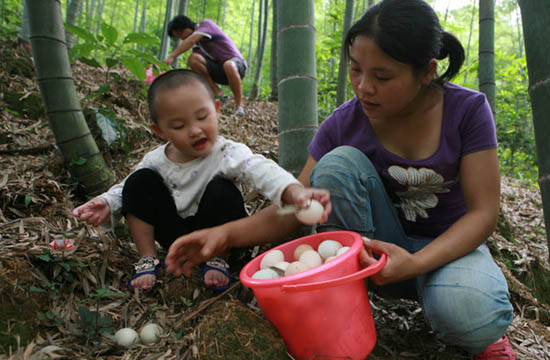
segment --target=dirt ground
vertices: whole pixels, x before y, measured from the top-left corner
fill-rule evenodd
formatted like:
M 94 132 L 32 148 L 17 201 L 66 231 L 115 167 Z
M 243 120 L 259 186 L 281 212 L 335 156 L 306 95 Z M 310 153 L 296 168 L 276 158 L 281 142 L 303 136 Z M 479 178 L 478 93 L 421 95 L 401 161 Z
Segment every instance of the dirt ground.
M 232 268 L 233 286 L 221 294 L 203 288 L 198 271 L 189 279 L 163 274 L 151 291 L 140 293 L 127 291 L 127 283 L 137 256 L 125 225 L 121 224 L 114 233 L 106 233 L 80 223 L 71 215 L 71 209 L 85 201 L 67 171 L 48 124 L 34 76 L 32 61 L 14 42 L 0 43 L 1 79 L 0 90 L 0 276 L 0 359 L 292 359 L 276 331 L 265 318 L 251 291 L 238 282 L 238 265 Z M 550 279 L 547 248 L 540 196 L 536 188 L 503 176 L 501 214 L 498 226 L 488 245 L 508 279 L 515 311 L 514 321 L 507 334 L 519 359 L 550 359 Z M 125 139 L 108 146 L 95 119 L 89 118 L 89 126 L 106 160 L 118 179 L 122 179 L 147 151 L 161 143 L 148 126 L 144 84 L 133 80 L 121 69 L 111 76 L 110 91 L 100 96 L 90 96 L 98 91 L 105 78 L 103 71 L 78 63 L 73 66 L 73 74 L 84 109 L 106 107 L 114 112 L 121 127 L 125 129 Z M 378 337 L 377 343 L 369 359 L 469 359 L 468 355 L 459 349 L 445 345 L 427 328 L 418 302 L 384 299 L 369 293 Z M 246 103 L 247 115 L 241 118 L 233 115 L 233 104 L 231 100 L 221 106 L 220 134 L 247 144 L 255 151 L 277 161 L 277 103 L 251 101 Z M 113 332 L 123 327 L 139 329 L 148 322 L 155 322 L 163 329 L 160 341 L 153 345 L 137 345 L 130 349 L 119 348 L 112 339 Z M 51 252 L 49 244 L 54 234 L 74 235 L 76 250 L 69 254 Z M 257 247 L 233 252 L 235 263 L 242 265 L 268 247 Z M 245 191 L 249 211 L 254 212 L 267 205 L 267 201 L 253 192 Z

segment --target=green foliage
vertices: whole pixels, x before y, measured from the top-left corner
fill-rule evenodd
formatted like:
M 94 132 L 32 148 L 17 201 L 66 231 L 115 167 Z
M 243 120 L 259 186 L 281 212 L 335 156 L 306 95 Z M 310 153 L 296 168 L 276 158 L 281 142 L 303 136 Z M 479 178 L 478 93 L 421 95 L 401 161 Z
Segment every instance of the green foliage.
M 497 51 L 496 57 L 497 79 L 497 104 L 495 117 L 497 129 L 497 137 L 500 143 L 499 152 L 501 171 L 505 175 L 535 183 L 538 175 L 537 160 L 531 109 L 529 97 L 527 92 L 528 86 L 527 70 L 525 58 L 518 58 L 514 55 L 507 55 Z
M 182 296 L 180 297 L 183 304 L 187 307 L 191 307 L 193 304 L 192 300 L 185 298 L 187 297 Z
M 124 121 L 116 116 L 116 113 L 112 110 L 106 107 L 86 107 L 84 110 L 86 117 L 95 122 L 95 124 L 101 133 L 102 138 L 112 150 L 121 150 L 126 153 L 130 149 L 127 139 L 127 131 L 124 125 Z
M 65 289 L 67 285 L 72 286 L 76 279 L 75 275 L 79 273 L 82 269 L 87 267 L 87 265 L 71 260 L 52 252 L 48 249 L 44 249 L 42 254 L 32 255 L 33 258 L 42 262 L 46 269 L 51 271 L 51 278 L 43 284 L 50 291 L 57 293 Z M 45 291 L 44 289 L 37 287 L 33 287 L 28 291 L 35 292 L 40 292 Z
M 15 37 L 18 32 L 21 23 L 22 13 L 22 2 L 19 0 L 2 0 L 0 4 L 0 37 L 3 38 Z
M 80 317 L 77 321 L 77 324 L 81 330 L 81 334 L 79 335 L 88 339 L 96 338 L 102 335 L 107 334 L 112 334 L 114 331 L 114 327 L 111 326 L 113 322 L 112 318 L 107 316 L 105 317 L 101 316 L 97 311 L 92 311 L 87 308 L 83 306 L 78 306 L 78 312 Z
M 72 47 L 69 53 L 71 61 L 78 60 L 91 66 L 104 69 L 106 77 L 108 83 L 112 68 L 121 64 L 129 70 L 137 79 L 144 80 L 146 76 L 145 69 L 152 64 L 156 64 L 166 71 L 167 66 L 150 53 L 135 49 L 135 45 L 151 45 L 156 44 L 160 41 L 157 37 L 146 33 L 130 33 L 120 40 L 118 30 L 105 22 L 101 22 L 101 35 L 96 35 L 81 27 L 69 24 L 65 24 L 65 28 L 84 41 Z

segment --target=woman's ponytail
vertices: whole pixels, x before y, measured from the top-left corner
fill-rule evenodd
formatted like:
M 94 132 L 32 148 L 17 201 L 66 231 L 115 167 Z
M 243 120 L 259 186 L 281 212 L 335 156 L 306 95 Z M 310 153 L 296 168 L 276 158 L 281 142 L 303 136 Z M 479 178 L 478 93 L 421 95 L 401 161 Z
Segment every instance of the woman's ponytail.
M 459 40 L 453 35 L 449 33 L 444 31 L 442 35 L 442 45 L 441 49 L 437 58 L 439 60 L 443 59 L 449 56 L 449 65 L 447 69 L 439 78 L 439 82 L 449 81 L 455 76 L 457 75 L 464 62 L 465 58 L 465 54 L 464 49 Z

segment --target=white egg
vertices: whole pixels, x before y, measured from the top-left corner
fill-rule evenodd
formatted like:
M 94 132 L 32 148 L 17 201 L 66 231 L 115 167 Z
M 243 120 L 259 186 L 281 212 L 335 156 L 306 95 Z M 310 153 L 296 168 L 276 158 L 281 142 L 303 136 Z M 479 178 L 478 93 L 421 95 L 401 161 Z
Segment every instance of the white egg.
M 347 246 L 343 246 L 345 247 L 342 247 L 336 252 L 336 256 L 339 256 L 344 253 L 351 248 Z
M 274 265 L 273 264 L 273 268 L 275 268 L 283 272 L 286 271 L 287 267 L 289 266 L 289 262 L 286 261 L 282 261 L 278 263 Z
M 282 251 L 280 250 L 271 250 L 265 254 L 260 263 L 260 269 L 266 269 L 282 261 L 284 261 L 284 255 Z
M 161 334 L 161 330 L 159 326 L 153 323 L 148 323 L 150 324 L 145 325 L 140 332 L 140 338 L 143 344 L 147 344 L 156 343 L 159 339 Z
M 306 264 L 309 268 L 313 268 L 318 266 L 322 264 L 322 260 L 320 255 L 314 250 L 305 250 L 300 257 L 299 262 Z
M 311 245 L 307 244 L 300 244 L 295 250 L 293 256 L 294 254 L 294 259 L 295 261 L 299 261 L 299 259 L 303 252 L 304 252 L 307 250 L 313 250 L 313 248 Z
M 337 241 L 333 240 L 323 240 L 319 245 L 317 250 L 320 256 L 324 259 L 328 258 L 328 257 L 336 255 L 337 251 L 343 246 Z
M 297 261 L 290 263 L 285 272 L 285 276 L 288 276 L 303 272 L 309 269 L 309 267 L 305 264 L 298 261 Z
M 325 259 L 323 263 L 326 263 L 338 257 L 336 256 L 329 256 L 329 257 Z
M 322 216 L 324 209 L 320 202 L 315 200 L 311 200 L 309 207 L 302 209 L 296 213 L 297 219 L 303 223 L 308 225 L 312 225 L 319 222 Z
M 252 277 L 254 279 L 274 279 L 279 277 L 278 273 L 275 270 L 271 269 L 262 269 L 260 270 L 255 272 Z
M 130 328 L 122 328 L 115 333 L 114 337 L 116 341 L 120 346 L 128 348 L 134 345 L 138 342 L 138 335 L 136 331 Z

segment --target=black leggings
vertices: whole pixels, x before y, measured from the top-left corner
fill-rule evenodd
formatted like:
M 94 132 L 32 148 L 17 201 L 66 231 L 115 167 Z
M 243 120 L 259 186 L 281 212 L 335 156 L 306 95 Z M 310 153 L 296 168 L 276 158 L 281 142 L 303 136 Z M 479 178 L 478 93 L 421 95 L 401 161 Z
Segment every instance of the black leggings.
M 196 214 L 183 219 L 178 215 L 174 200 L 160 175 L 152 169 L 139 169 L 130 175 L 126 181 L 122 193 L 122 215 L 130 214 L 153 226 L 155 239 L 166 251 L 174 241 L 179 237 L 197 230 L 220 225 L 247 216 L 242 195 L 238 188 L 229 180 L 218 176 L 213 178 L 208 184 L 199 204 Z

